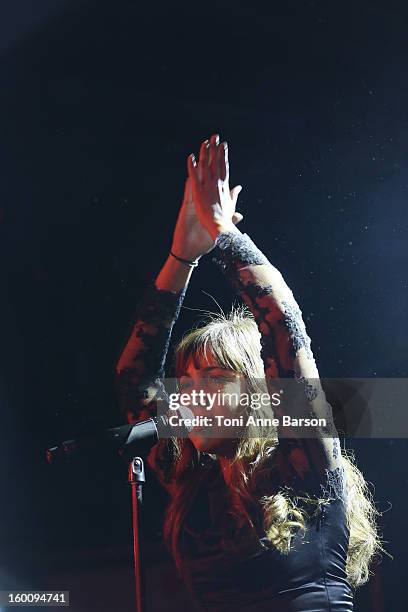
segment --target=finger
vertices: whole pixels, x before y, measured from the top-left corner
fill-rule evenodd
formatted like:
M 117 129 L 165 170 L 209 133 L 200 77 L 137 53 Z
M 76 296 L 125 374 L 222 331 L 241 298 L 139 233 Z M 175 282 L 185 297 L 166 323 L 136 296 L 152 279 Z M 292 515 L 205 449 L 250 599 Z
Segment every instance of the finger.
M 241 213 L 237 212 L 235 212 L 232 217 L 232 222 L 236 225 L 243 219 L 243 215 Z
M 209 162 L 211 174 L 213 178 L 217 179 L 219 178 L 218 159 L 218 149 L 220 140 L 218 134 L 213 134 L 210 139 L 209 154 Z
M 242 190 L 242 186 L 240 185 L 239 185 L 235 187 L 230 191 L 231 198 L 234 204 L 234 206 L 236 205 L 239 194 Z
M 199 158 L 199 162 L 204 164 L 209 162 L 209 141 L 207 138 L 201 145 L 200 149 Z
M 198 168 L 198 176 L 201 182 L 208 174 L 209 158 L 209 148 L 210 146 L 208 138 L 202 144 L 200 148 Z
M 220 145 L 218 154 L 219 164 L 219 171 L 220 179 L 228 183 L 229 177 L 228 151 L 227 143 L 224 142 Z
M 223 182 L 225 179 L 226 173 L 224 147 L 225 143 L 223 142 L 218 148 L 218 165 L 219 177 Z
M 197 166 L 194 154 L 190 154 L 187 159 L 187 167 L 189 178 L 190 178 L 192 182 L 197 179 Z
M 210 145 L 209 140 L 205 140 L 201 145 L 200 150 L 198 166 L 198 176 L 202 179 L 203 170 L 206 170 L 210 161 L 209 153 Z

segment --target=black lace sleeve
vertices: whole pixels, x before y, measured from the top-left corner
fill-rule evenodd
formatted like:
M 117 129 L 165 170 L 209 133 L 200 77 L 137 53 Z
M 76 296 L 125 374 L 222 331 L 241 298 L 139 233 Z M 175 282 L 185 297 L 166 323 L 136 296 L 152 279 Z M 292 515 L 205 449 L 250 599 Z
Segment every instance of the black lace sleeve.
M 290 289 L 279 272 L 268 260 L 247 235 L 237 231 L 220 234 L 216 241 L 214 261 L 253 313 L 261 335 L 261 351 L 267 383 L 277 378 L 284 379 L 294 379 L 299 385 L 300 394 L 295 407 L 296 417 L 316 417 L 325 419 L 327 424 L 326 428 L 315 428 L 310 438 L 296 437 L 296 430 L 278 428 L 281 468 L 297 478 L 308 478 L 318 475 L 318 482 L 326 483 L 326 469 L 335 470 L 340 464 L 339 444 L 333 422 L 331 407 L 327 403 L 311 348 L 311 342 L 306 330 L 301 311 Z M 282 405 L 287 414 L 295 406 L 290 407 L 287 403 Z M 279 408 L 275 408 L 275 416 L 280 417 Z
M 163 382 L 165 362 L 173 326 L 178 316 L 185 293 L 176 294 L 169 291 L 159 290 L 153 283 L 147 289 L 137 308 L 132 330 L 118 361 L 116 367 L 116 386 L 119 403 L 122 411 L 126 416 L 129 422 L 134 422 L 149 418 L 154 415 L 158 401 L 166 399 Z

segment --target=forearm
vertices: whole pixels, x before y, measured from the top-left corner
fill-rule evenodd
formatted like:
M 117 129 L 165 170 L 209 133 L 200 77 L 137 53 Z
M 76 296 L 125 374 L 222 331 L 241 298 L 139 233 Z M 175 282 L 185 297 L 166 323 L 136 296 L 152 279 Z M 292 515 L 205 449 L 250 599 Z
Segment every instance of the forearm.
M 319 374 L 311 349 L 311 343 L 304 324 L 301 311 L 290 289 L 279 272 L 247 236 L 227 233 L 219 235 L 216 239 L 215 261 L 251 310 L 256 320 L 261 336 L 262 355 L 268 386 L 274 389 L 274 379 L 280 378 L 280 385 L 286 387 L 284 403 L 274 409 L 275 416 L 281 417 L 285 414 L 301 418 L 315 417 L 325 419 L 326 427 L 310 429 L 315 439 L 299 441 L 296 448 L 308 447 L 310 456 L 315 456 L 316 466 L 322 467 L 335 464 L 338 454 L 335 430 L 330 407 L 327 403 L 319 378 Z M 278 427 L 278 435 L 289 439 L 294 435 L 306 433 L 285 427 Z M 284 379 L 295 379 L 302 384 L 286 383 Z M 285 443 L 281 448 L 292 448 Z
M 266 374 L 273 377 L 287 377 L 299 373 L 296 367 L 296 360 L 303 356 L 310 359 L 310 368 L 314 362 L 310 347 L 310 340 L 306 332 L 301 312 L 292 292 L 278 269 L 274 267 L 246 234 L 227 232 L 218 235 L 216 239 L 216 250 L 214 260 L 251 310 L 257 322 L 261 334 Z M 309 376 L 317 376 L 317 370 L 309 369 Z
M 193 268 L 186 265 L 169 256 L 155 280 L 153 287 L 150 287 L 142 300 L 137 309 L 134 325 L 128 340 L 123 349 L 117 363 L 116 370 L 119 373 L 133 364 L 139 352 L 143 351 L 140 329 L 142 324 L 155 324 L 163 323 L 168 327 L 173 324 L 175 319 L 178 315 L 178 297 L 183 297 L 192 273 Z
M 166 261 L 158 275 L 155 281 L 155 285 L 157 289 L 168 291 L 175 293 L 181 293 L 187 286 L 191 277 L 194 267 L 190 266 L 179 261 L 175 258 L 169 255 Z
M 154 284 L 148 287 L 137 307 L 131 332 L 120 355 L 115 369 L 116 377 L 116 386 L 122 411 L 130 421 L 146 418 L 154 413 L 156 400 L 163 391 L 162 379 L 164 375 L 164 367 L 171 336 L 173 326 L 178 316 L 191 273 L 193 269 L 169 256 L 160 272 Z

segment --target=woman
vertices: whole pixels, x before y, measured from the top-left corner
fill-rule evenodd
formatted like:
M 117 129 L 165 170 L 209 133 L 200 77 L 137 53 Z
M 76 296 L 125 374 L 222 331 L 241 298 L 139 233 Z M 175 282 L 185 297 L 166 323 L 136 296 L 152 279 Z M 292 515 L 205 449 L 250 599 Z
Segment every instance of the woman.
M 200 609 L 293 612 L 352 611 L 353 589 L 368 580 L 368 563 L 380 547 L 374 521 L 376 512 L 369 496 L 363 476 L 341 450 L 330 408 L 325 397 L 299 307 L 279 271 L 272 265 L 246 234 L 242 234 L 235 225 L 243 218 L 235 209 L 240 187 L 229 190 L 229 172 L 226 143 L 221 143 L 216 135 L 201 145 L 198 163 L 190 154 L 185 194 L 174 233 L 171 252 L 153 286 L 149 288 L 139 306 L 135 325 L 116 367 L 120 401 L 130 423 L 151 416 L 163 394 L 164 364 L 173 325 L 178 315 L 189 279 L 201 256 L 214 249 L 214 260 L 247 306 L 234 309 L 229 316 L 214 316 L 210 322 L 186 335 L 176 349 L 176 376 L 183 393 L 199 388 L 224 393 L 240 388 L 252 393 L 266 385 L 271 397 L 283 381 L 301 392 L 293 395 L 297 401 L 283 402 L 272 408 L 277 421 L 272 428 L 245 431 L 218 429 L 216 435 L 204 427 L 194 427 L 185 438 L 160 440 L 148 458 L 171 496 L 165 519 L 165 534 L 178 567 Z M 306 438 L 297 427 L 282 427 L 282 415 L 290 409 L 299 417 L 320 419 Z M 249 408 L 233 402 L 223 406 L 218 400 L 211 408 L 220 417 L 248 414 Z M 196 416 L 208 415 L 208 404 L 193 407 Z

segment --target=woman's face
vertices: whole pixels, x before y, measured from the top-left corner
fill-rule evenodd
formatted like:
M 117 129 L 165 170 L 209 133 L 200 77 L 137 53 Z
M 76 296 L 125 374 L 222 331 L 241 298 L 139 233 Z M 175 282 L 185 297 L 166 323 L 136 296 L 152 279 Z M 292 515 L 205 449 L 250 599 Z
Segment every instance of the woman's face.
M 189 406 L 195 417 L 201 417 L 200 422 L 189 432 L 189 438 L 197 450 L 227 457 L 231 457 L 235 454 L 238 438 L 236 429 L 237 421 L 231 423 L 230 419 L 238 419 L 245 412 L 239 402 L 240 394 L 246 389 L 245 375 L 233 370 L 220 367 L 211 353 L 207 352 L 207 359 L 203 356 L 190 358 L 187 363 L 186 370 L 179 378 L 179 392 L 190 394 L 191 402 Z M 206 416 L 207 422 L 203 421 Z

